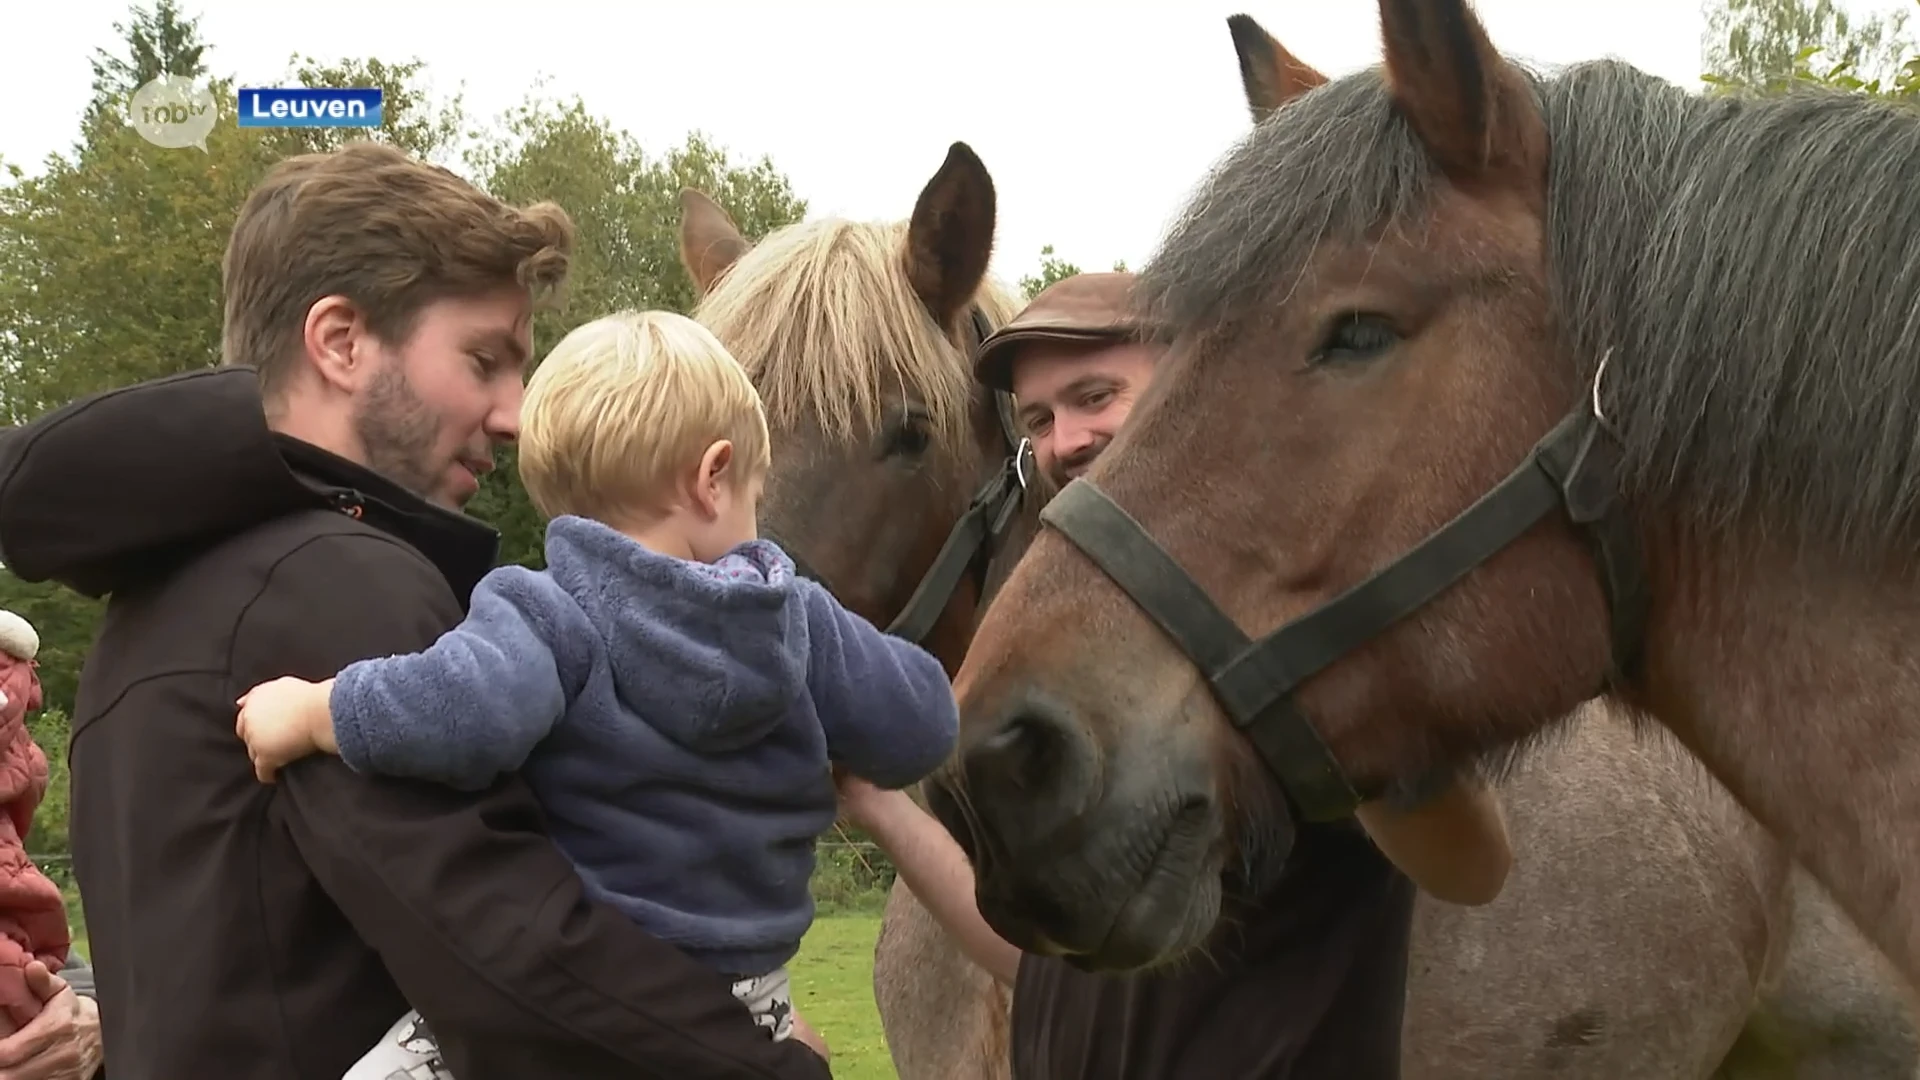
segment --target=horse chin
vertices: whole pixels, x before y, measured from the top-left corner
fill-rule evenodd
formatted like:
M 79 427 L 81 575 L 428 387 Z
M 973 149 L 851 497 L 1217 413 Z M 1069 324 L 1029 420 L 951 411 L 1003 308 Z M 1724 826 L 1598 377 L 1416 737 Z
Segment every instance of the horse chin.
M 1160 969 L 1181 962 L 1208 942 L 1220 917 L 1222 894 L 1221 877 L 1217 871 L 1181 881 L 1170 877 L 1152 879 L 1122 905 L 1109 934 L 1096 953 L 1066 956 L 1067 963 L 1089 973 L 1116 975 Z
M 1121 973 L 1144 970 L 1175 962 L 1206 943 L 1219 917 L 1223 893 L 1222 876 L 1225 852 L 1219 817 L 1210 803 L 1194 802 L 1166 814 L 1105 829 L 1099 849 L 1028 862 L 1046 883 L 1012 882 L 994 873 L 993 860 L 987 859 L 978 885 L 981 915 L 997 933 L 1026 952 L 1059 957 L 1084 972 Z

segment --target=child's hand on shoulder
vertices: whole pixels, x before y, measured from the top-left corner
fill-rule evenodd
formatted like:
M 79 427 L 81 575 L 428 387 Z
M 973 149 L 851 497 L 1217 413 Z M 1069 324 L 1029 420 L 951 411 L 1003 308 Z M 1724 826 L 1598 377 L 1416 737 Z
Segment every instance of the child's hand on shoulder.
M 293 677 L 282 677 L 257 685 L 239 698 L 236 731 L 247 747 L 258 780 L 270 784 L 281 767 L 316 752 L 338 753 L 333 733 L 329 701 L 333 680 L 316 683 Z

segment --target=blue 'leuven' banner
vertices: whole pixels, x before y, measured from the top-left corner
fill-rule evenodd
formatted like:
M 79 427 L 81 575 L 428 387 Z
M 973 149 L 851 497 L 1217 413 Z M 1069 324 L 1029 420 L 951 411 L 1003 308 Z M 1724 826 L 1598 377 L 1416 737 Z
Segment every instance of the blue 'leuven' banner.
M 380 87 L 327 89 L 301 88 L 245 88 L 238 92 L 238 126 L 243 127 L 381 127 L 383 118 L 383 95 Z

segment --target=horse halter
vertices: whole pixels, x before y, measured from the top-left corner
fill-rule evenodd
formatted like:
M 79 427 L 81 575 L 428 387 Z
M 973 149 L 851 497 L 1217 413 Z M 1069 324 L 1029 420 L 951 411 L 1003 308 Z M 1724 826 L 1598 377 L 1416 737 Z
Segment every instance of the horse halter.
M 1603 356 L 1591 397 L 1536 443 L 1524 463 L 1460 514 L 1394 561 L 1350 589 L 1255 641 L 1249 639 L 1137 521 L 1085 478 L 1073 480 L 1043 509 L 1040 520 L 1070 540 L 1172 639 L 1203 674 L 1231 722 L 1245 734 L 1304 819 L 1323 822 L 1346 818 L 1362 802 L 1383 792 L 1357 792 L 1318 733 L 1292 700 L 1300 684 L 1416 611 L 1558 509 L 1588 538 L 1611 613 L 1612 685 L 1637 666 L 1648 600 L 1639 551 L 1617 493 L 1622 444 L 1600 409 L 1600 382 L 1608 358 Z
M 971 571 L 983 593 L 987 569 L 1001 538 L 1021 506 L 1030 483 L 1033 465 L 1030 441 L 1018 433 L 1012 395 L 996 389 L 991 391 L 1008 458 L 976 493 L 904 606 L 886 627 L 884 632 L 921 645 L 952 597 L 963 576 Z M 976 305 L 969 310 L 976 351 L 993 330 L 984 312 Z M 798 573 L 832 592 L 831 584 L 811 567 L 792 549 L 782 542 Z

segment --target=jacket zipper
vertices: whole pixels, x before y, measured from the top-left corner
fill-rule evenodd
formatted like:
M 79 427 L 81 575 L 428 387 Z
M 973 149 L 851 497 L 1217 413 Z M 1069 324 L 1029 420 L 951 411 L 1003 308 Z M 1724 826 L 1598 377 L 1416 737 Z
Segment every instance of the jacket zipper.
M 357 492 L 346 490 L 332 492 L 331 499 L 335 509 L 356 520 L 362 519 L 364 514 L 364 501 Z

